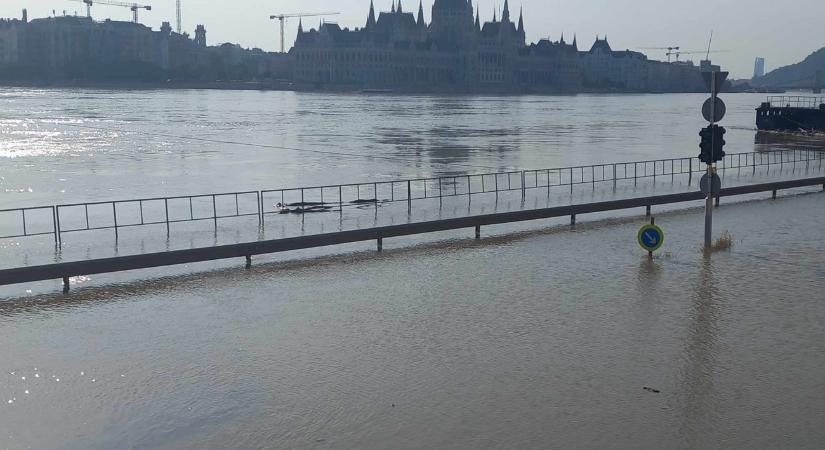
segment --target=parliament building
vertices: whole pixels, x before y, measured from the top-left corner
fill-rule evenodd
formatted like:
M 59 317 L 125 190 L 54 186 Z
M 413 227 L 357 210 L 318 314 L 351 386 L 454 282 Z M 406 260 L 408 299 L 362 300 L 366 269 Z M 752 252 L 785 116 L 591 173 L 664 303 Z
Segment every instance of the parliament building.
M 579 92 L 582 82 L 582 64 L 575 38 L 571 44 L 560 41 L 541 40 L 537 43 L 527 45 L 522 14 L 515 22 L 511 18 L 508 0 L 505 0 L 502 16 L 482 24 L 471 0 L 436 0 L 432 8 L 432 22 L 427 24 L 424 18 L 423 4 L 419 4 L 417 15 L 404 10 L 402 1 L 398 0 L 390 12 L 382 12 L 378 17 L 372 4 L 364 27 L 350 30 L 331 23 L 321 24 L 317 30 L 305 31 L 300 24 L 294 48 L 290 51 L 293 63 L 295 84 L 323 90 L 327 88 L 386 89 L 403 91 L 528 93 Z

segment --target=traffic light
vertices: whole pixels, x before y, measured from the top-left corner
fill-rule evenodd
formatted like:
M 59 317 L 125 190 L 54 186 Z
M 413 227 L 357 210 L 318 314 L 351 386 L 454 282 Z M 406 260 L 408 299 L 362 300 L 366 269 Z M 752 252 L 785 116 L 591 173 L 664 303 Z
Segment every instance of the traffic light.
M 726 143 L 724 139 L 726 129 L 718 125 L 711 125 L 701 130 L 700 133 L 701 140 L 700 145 L 701 153 L 698 159 L 707 164 L 712 164 L 721 161 L 726 155 L 723 148 Z

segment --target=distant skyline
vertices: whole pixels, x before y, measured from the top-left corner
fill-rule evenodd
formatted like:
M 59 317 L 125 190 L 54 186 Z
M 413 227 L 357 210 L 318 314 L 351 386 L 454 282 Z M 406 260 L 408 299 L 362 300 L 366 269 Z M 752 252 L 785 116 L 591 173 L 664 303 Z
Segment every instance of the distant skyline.
M 706 51 L 710 32 L 714 30 L 713 49 L 728 51 L 711 54 L 711 59 L 731 71 L 734 78 L 751 78 L 755 57 L 766 57 L 766 71 L 800 61 L 814 51 L 825 46 L 821 20 L 825 7 L 821 0 L 794 0 L 793 10 L 801 15 L 779 14 L 774 1 L 764 0 L 714 1 L 687 0 L 664 6 L 661 1 L 647 0 L 525 0 L 509 2 L 514 16 L 523 5 L 528 42 L 546 38 L 558 40 L 563 32 L 568 43 L 576 33 L 581 49 L 589 48 L 596 36 L 607 36 L 614 50 L 678 46 L 684 51 Z M 339 11 L 340 15 L 327 17 L 327 21 L 340 23 L 342 27 L 363 27 L 369 7 L 369 0 L 286 0 L 282 1 L 246 0 L 219 3 L 212 0 L 183 0 L 183 30 L 193 34 L 196 24 L 205 24 L 209 44 L 229 42 L 276 52 L 280 46 L 277 22 L 269 19 L 269 15 L 279 13 Z M 52 12 L 85 15 L 85 4 L 66 0 L 3 0 L 0 4 L 0 17 L 20 17 L 22 8 L 28 8 L 30 18 L 49 17 Z M 163 21 L 175 22 L 175 0 L 135 0 L 153 7 L 152 11 L 140 11 L 140 22 L 157 30 Z M 132 20 L 129 8 L 97 5 L 91 10 L 95 19 Z M 504 1 L 473 0 L 474 5 L 480 6 L 482 21 L 490 21 L 497 3 L 499 12 Z M 291 48 L 297 29 L 297 19 L 286 23 L 286 45 Z M 652 59 L 665 60 L 665 50 L 641 50 Z M 405 11 L 417 12 L 419 1 L 401 0 Z M 392 0 L 375 0 L 378 11 L 390 11 Z M 425 16 L 429 22 L 433 0 L 425 0 L 424 4 Z M 305 20 L 305 28 L 318 27 L 319 18 Z M 705 54 L 692 54 L 681 57 L 698 62 Z

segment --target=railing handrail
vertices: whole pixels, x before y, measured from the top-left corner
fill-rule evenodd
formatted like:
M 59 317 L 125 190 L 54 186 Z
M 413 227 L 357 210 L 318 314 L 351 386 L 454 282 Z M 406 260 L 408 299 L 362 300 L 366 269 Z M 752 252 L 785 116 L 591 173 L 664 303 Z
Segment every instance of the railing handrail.
M 809 96 L 768 96 L 767 103 L 773 107 L 785 107 L 793 105 L 793 107 L 802 107 L 814 109 L 818 108 L 820 104 L 825 104 L 825 97 Z M 775 106 L 774 103 L 778 103 Z
M 19 208 L 1 209 L 0 208 L 0 213 L 11 212 L 29 211 L 36 210 L 44 210 L 51 209 L 55 207 L 54 205 L 50 205 L 48 206 L 26 207 Z
M 66 208 L 82 206 L 89 206 L 132 203 L 141 202 L 149 202 L 169 200 L 194 199 L 240 195 L 249 195 L 258 194 L 260 191 L 244 191 L 242 192 L 230 192 L 190 195 L 183 195 L 167 197 L 144 198 L 125 200 L 112 200 L 85 202 L 54 205 L 58 208 Z
M 289 193 L 292 201 L 296 192 L 301 192 L 301 205 L 319 204 L 325 207 L 363 207 L 365 201 L 375 203 L 376 209 L 379 203 L 407 202 L 411 207 L 413 201 L 505 192 L 521 191 L 523 199 L 528 190 L 568 186 L 572 192 L 574 186 L 628 180 L 633 180 L 699 173 L 704 171 L 704 165 L 692 157 L 681 157 L 583 165 L 543 169 L 530 169 L 495 172 L 330 185 L 243 191 L 70 203 L 54 205 L 4 209 L 0 213 L 22 213 L 22 234 L 0 235 L 0 239 L 54 234 L 56 244 L 61 241 L 60 233 L 113 229 L 116 235 L 119 228 L 165 224 L 168 232 L 171 223 L 214 220 L 216 229 L 218 219 L 258 216 L 259 225 L 264 225 L 266 216 L 283 212 L 265 205 L 273 193 L 280 193 L 281 202 L 299 205 L 296 201 L 288 202 L 285 194 Z M 810 150 L 774 150 L 765 152 L 728 153 L 719 167 L 721 171 L 746 168 L 796 163 L 825 160 L 825 152 Z M 27 226 L 27 211 L 52 210 L 50 232 L 32 232 Z M 61 212 L 67 209 L 85 207 L 85 226 L 61 228 Z M 100 211 L 90 217 L 89 206 L 111 205 L 111 223 L 100 224 Z M 164 201 L 164 211 L 159 212 L 164 219 L 145 219 L 143 207 L 157 208 L 151 204 Z M 133 208 L 126 211 L 129 221 L 118 221 L 118 206 L 139 207 L 140 220 L 132 220 Z M 202 204 L 198 204 L 199 215 L 193 214 L 193 200 L 212 199 L 211 211 L 202 216 Z M 189 200 L 188 213 L 181 218 L 179 209 L 170 213 L 169 202 Z M 256 196 L 255 208 L 250 211 L 246 198 L 242 213 L 240 199 L 245 196 Z M 234 198 L 234 213 L 226 214 L 225 197 Z M 389 198 L 379 199 L 379 187 L 390 187 Z M 357 196 L 350 190 L 345 201 L 343 193 L 345 188 L 358 188 Z M 325 198 L 325 193 L 336 188 L 339 194 Z M 396 196 L 398 186 L 407 192 Z M 374 198 L 362 197 L 362 193 L 372 194 Z M 307 204 L 306 193 L 311 199 Z M 652 163 L 652 175 L 648 170 Z M 553 180 L 550 174 L 558 174 Z M 222 203 L 218 209 L 218 198 Z M 624 167 L 621 175 L 618 169 Z M 320 195 L 320 203 L 315 200 Z
M 678 158 L 671 158 L 631 161 L 597 164 L 538 169 L 527 169 L 512 171 L 469 174 L 439 177 L 410 178 L 397 180 L 323 185 L 264 189 L 257 191 L 248 191 L 213 193 L 132 199 L 106 200 L 26 207 L 5 209 L 0 212 L 9 212 L 20 211 L 24 209 L 29 210 L 72 207 L 130 203 L 170 200 L 206 198 L 237 195 L 249 195 L 262 193 L 285 192 L 320 189 L 329 189 L 341 187 L 352 187 L 377 185 L 400 184 L 410 182 L 435 181 L 448 179 L 459 178 L 502 175 L 539 172 L 540 173 L 549 171 L 553 172 L 594 167 L 607 167 L 658 162 L 698 160 L 698 157 L 680 157 Z M 743 155 L 764 155 L 797 152 L 802 151 L 807 152 L 824 153 L 817 150 L 772 150 L 763 152 L 753 152 L 727 153 L 726 158 Z M 696 171 L 705 171 L 703 164 L 697 164 Z
M 65 292 L 69 289 L 70 277 L 84 276 L 245 257 L 250 268 L 252 256 L 367 241 L 377 240 L 379 252 L 385 238 L 397 237 L 468 228 L 475 228 L 478 239 L 482 226 L 495 225 L 569 216 L 574 220 L 577 215 L 636 208 L 671 204 L 701 200 L 705 197 L 699 192 L 685 192 L 679 193 L 608 201 L 460 217 L 352 230 L 242 243 L 98 259 L 20 267 L 0 270 L 0 286 L 51 280 L 62 278 Z M 758 184 L 723 189 L 719 195 L 725 197 L 773 191 L 775 197 L 778 190 L 788 189 L 825 184 L 825 177 Z

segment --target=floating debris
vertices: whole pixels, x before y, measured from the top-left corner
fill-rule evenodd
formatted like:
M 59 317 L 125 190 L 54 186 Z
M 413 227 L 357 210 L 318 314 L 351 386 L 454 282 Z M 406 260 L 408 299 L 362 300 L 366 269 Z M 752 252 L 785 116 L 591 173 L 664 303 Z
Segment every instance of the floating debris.
M 644 390 L 649 392 L 656 393 L 661 393 L 661 391 L 650 387 L 643 387 Z

